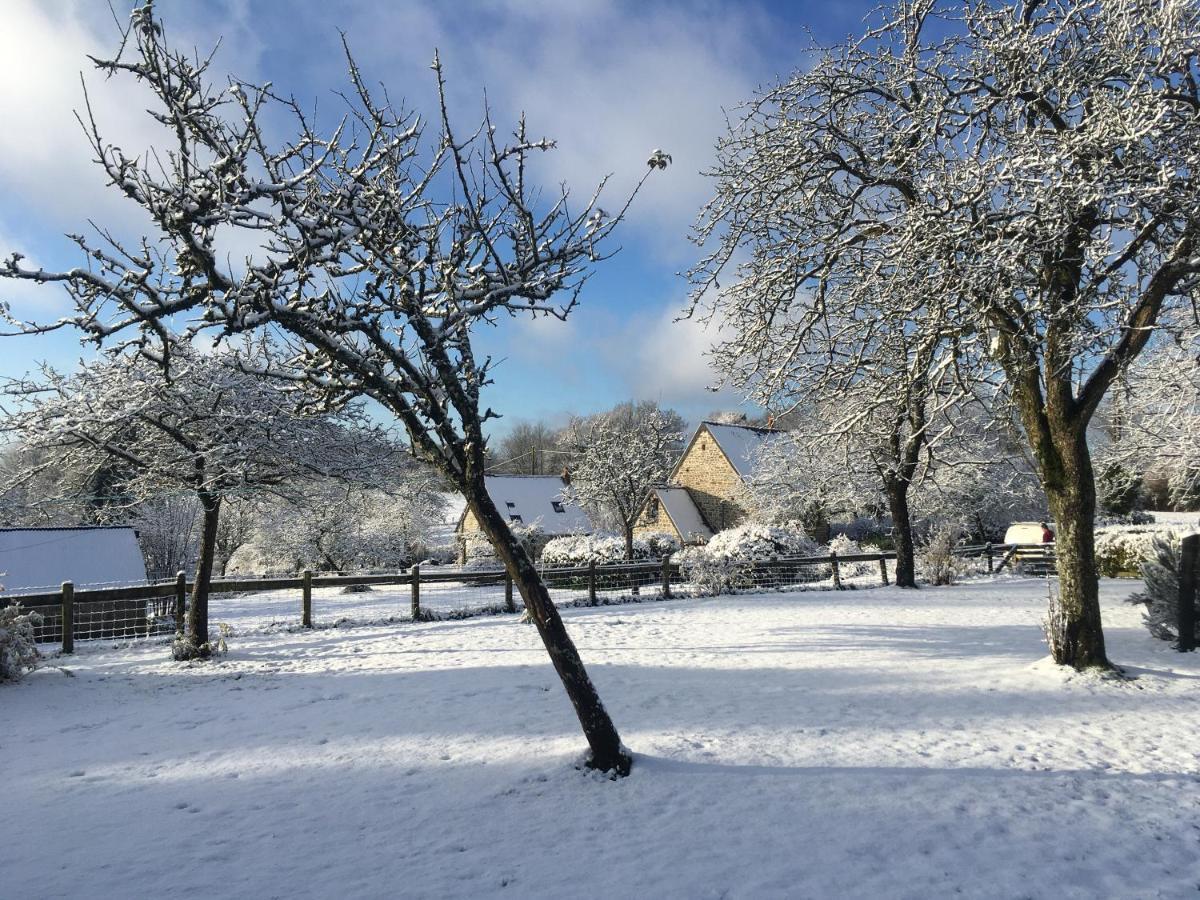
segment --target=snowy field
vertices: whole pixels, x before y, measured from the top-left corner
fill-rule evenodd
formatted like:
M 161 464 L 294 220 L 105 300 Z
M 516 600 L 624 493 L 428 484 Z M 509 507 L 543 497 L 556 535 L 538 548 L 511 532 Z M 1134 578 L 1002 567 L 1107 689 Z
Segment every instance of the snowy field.
M 242 635 L 219 663 L 182 669 L 166 660 L 163 644 L 84 645 L 62 670 L 48 666 L 3 691 L 6 835 L 0 846 L 0 895 L 7 897 L 660 897 L 885 897 L 1178 898 L 1200 891 L 1200 654 L 1180 655 L 1146 636 L 1136 609 L 1119 603 L 1135 582 L 1103 584 L 1110 653 L 1135 677 L 1127 682 L 1066 674 L 1047 663 L 1037 624 L 1045 607 L 1045 581 L 1016 579 L 944 588 L 741 596 L 565 611 L 566 620 L 636 761 L 632 776 L 616 783 L 574 769 L 584 743 L 533 629 L 508 616 L 437 623 Z

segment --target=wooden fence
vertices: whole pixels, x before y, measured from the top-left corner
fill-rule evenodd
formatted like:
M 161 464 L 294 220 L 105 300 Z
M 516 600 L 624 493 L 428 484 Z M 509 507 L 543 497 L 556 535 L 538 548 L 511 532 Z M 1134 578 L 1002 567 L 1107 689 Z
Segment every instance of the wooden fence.
M 73 583 L 65 582 L 59 591 L 0 596 L 0 607 L 17 604 L 44 617 L 35 634 L 38 642 L 61 642 L 64 654 L 72 652 L 75 639 L 108 639 L 131 638 L 173 633 L 183 620 L 194 584 L 181 573 L 174 579 L 136 586 L 75 590 Z M 412 620 L 418 621 L 432 617 L 421 606 L 421 585 L 455 584 L 502 590 L 504 610 L 517 612 L 512 579 L 504 570 L 476 571 L 414 566 L 408 572 L 348 575 L 304 573 L 290 577 L 252 576 L 212 579 L 210 596 L 296 589 L 300 596 L 300 625 L 313 627 L 312 589 L 357 586 L 410 585 Z M 540 573 L 548 588 L 566 588 L 586 592 L 584 603 L 597 605 L 601 591 L 627 591 L 635 594 L 652 587 L 666 600 L 681 581 L 681 565 L 668 559 L 659 561 L 547 568 Z M 888 584 L 887 560 L 896 558 L 893 552 L 805 557 L 784 557 L 747 561 L 740 566 L 748 587 L 778 588 L 818 579 L 813 570 L 828 566 L 834 589 L 842 588 L 842 565 L 877 562 L 881 584 Z

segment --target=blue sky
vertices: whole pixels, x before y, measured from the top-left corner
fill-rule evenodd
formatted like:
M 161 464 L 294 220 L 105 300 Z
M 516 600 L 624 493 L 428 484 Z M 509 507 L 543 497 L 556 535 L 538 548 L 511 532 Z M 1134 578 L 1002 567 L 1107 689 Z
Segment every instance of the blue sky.
M 484 90 L 501 127 L 525 110 L 532 131 L 558 140 L 558 150 L 543 159 L 542 175 L 550 186 L 562 181 L 585 193 L 610 172 L 616 197 L 641 175 L 649 151 L 659 146 L 674 157 L 674 165 L 651 180 L 619 237 L 622 253 L 600 267 L 585 289 L 580 307 L 566 323 L 509 321 L 478 336 L 479 345 L 502 360 L 486 401 L 505 416 L 497 430 L 518 419 L 564 419 L 569 412 L 590 412 L 627 399 L 656 399 L 694 419 L 715 408 L 736 405 L 736 394 L 706 391 L 716 380 L 703 356 L 711 336 L 695 325 L 674 322 L 686 301 L 687 287 L 678 274 L 696 259 L 687 230 L 712 187 L 703 175 L 726 114 L 758 87 L 808 63 L 809 30 L 818 42 L 830 42 L 860 31 L 869 3 L 652 2 L 524 0 L 481 2 L 318 2 L 305 0 L 160 0 L 159 10 L 176 41 L 205 48 L 223 38 L 215 68 L 334 108 L 345 79 L 338 32 L 343 30 L 367 76 L 418 110 L 429 110 L 435 89 L 428 63 L 438 47 L 448 75 L 456 118 L 466 124 L 478 120 Z M 116 30 L 104 0 L 6 0 L 0 56 L 0 254 L 18 250 L 46 268 L 76 263 L 64 233 L 84 230 L 89 217 L 131 234 L 139 229 L 138 212 L 104 185 L 72 113 L 82 100 L 81 71 L 105 130 L 125 148 L 148 146 L 155 138 L 142 93 L 124 81 L 106 82 L 90 70 L 86 55 L 110 52 Z M 57 335 L 0 339 L 0 375 L 19 375 L 43 360 L 66 368 L 88 352 L 66 331 Z M 56 289 L 0 282 L 0 295 L 20 316 L 42 320 L 57 317 L 68 307 Z

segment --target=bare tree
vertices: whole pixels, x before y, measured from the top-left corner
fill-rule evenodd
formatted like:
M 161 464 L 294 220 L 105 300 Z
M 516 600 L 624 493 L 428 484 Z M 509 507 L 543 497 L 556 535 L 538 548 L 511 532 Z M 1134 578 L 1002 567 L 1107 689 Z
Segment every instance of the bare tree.
M 564 458 L 558 446 L 558 431 L 544 422 L 517 421 L 499 441 L 495 451 L 496 461 L 488 469 L 494 474 L 511 474 L 544 475 L 558 474 L 563 470 Z
M 70 377 L 46 367 L 42 379 L 10 382 L 6 395 L 16 403 L 2 425 L 38 456 L 20 478 L 33 478 L 50 469 L 85 487 L 115 459 L 128 474 L 119 490 L 132 504 L 157 498 L 164 492 L 190 491 L 200 507 L 201 525 L 193 592 L 185 629 L 173 651 L 178 659 L 208 656 L 208 598 L 223 499 L 265 489 L 282 490 L 301 474 L 361 478 L 368 472 L 394 468 L 403 455 L 350 409 L 320 416 L 297 413 L 294 393 L 243 371 L 233 355 L 205 355 L 183 346 L 175 347 L 170 379 L 165 381 L 158 362 L 130 353 L 92 363 Z
M 463 139 L 453 129 L 447 112 L 441 64 L 435 57 L 441 120 L 428 143 L 421 119 L 371 95 L 351 58 L 351 88 L 343 126 L 319 135 L 299 105 L 266 88 L 234 80 L 219 89 L 208 78 L 209 60 L 171 49 L 149 3 L 138 8 L 117 56 L 96 63 L 105 74 L 132 76 L 158 98 L 153 117 L 168 126 L 174 145 L 151 162 L 106 143 L 98 127 L 87 117 L 97 158 L 116 187 L 150 214 L 159 233 L 133 248 L 107 236 L 77 239 L 89 266 L 56 273 L 23 267 L 20 255 L 9 258 L 0 275 L 65 285 L 78 311 L 65 319 L 100 342 L 119 336 L 142 345 L 172 341 L 168 328 L 177 325 L 185 338 L 211 327 L 228 334 L 271 328 L 289 337 L 293 354 L 269 373 L 304 385 L 321 401 L 336 405 L 358 396 L 372 397 L 397 417 L 418 456 L 434 464 L 457 486 L 518 587 L 591 745 L 590 766 L 624 773 L 631 761 L 533 564 L 486 492 L 484 423 L 497 414 L 480 406 L 480 391 L 491 377 L 492 361 L 475 356 L 471 329 L 505 316 L 568 316 L 605 240 L 624 216 L 632 196 L 611 216 L 598 206 L 598 194 L 575 206 L 565 191 L 545 196 L 529 177 L 531 158 L 554 147 L 552 141 L 529 137 L 523 119 L 506 142 L 488 119 Z M 216 245 L 221 230 L 251 234 L 266 248 L 231 267 Z M 291 143 L 272 142 L 263 126 L 268 106 L 276 123 L 289 116 L 297 128 Z M 667 161 L 657 154 L 639 184 Z
M 633 559 L 633 527 L 653 485 L 665 482 L 680 452 L 684 426 L 682 418 L 674 411 L 661 409 L 652 401 L 624 403 L 605 413 L 572 419 L 560 443 L 570 452 L 570 483 L 565 492 L 586 508 L 597 509 L 612 516 L 620 524 L 625 542 L 626 559 Z
M 1190 302 L 1200 267 L 1200 66 L 1200 9 L 1192 2 L 1021 0 L 1006 3 L 921 1 L 901 4 L 863 39 L 828 50 L 812 69 L 761 95 L 721 144 L 717 195 L 703 215 L 698 237 L 719 243 L 693 274 L 700 287 L 715 285 L 717 274 L 737 268 L 721 311 L 753 322 L 753 329 L 801 336 L 832 314 L 869 302 L 877 314 L 839 333 L 852 348 L 880 325 L 928 337 L 942 331 L 957 372 L 997 373 L 1014 402 L 1057 526 L 1063 640 L 1054 650 L 1056 661 L 1078 667 L 1107 667 L 1094 554 L 1095 486 L 1086 428 L 1109 387 L 1145 347 L 1164 313 Z M 724 352 L 740 356 L 743 338 L 735 338 Z M 749 261 L 736 268 L 735 254 L 749 253 Z

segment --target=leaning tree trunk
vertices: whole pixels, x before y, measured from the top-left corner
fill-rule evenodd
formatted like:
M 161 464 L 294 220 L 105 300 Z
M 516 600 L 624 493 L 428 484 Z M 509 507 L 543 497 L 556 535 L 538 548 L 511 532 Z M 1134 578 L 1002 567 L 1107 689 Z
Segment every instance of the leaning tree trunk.
M 628 774 L 633 760 L 622 747 L 619 735 L 586 671 L 582 660 L 530 557 L 512 534 L 484 488 L 483 480 L 468 485 L 468 503 L 481 528 L 491 541 L 521 594 L 527 611 L 536 626 L 554 667 L 574 708 L 591 750 L 588 767 L 622 776 Z
M 1043 479 L 1049 505 L 1057 528 L 1055 546 L 1059 583 L 1055 634 L 1051 642 L 1051 651 L 1056 663 L 1080 669 L 1112 667 L 1106 656 L 1098 594 L 1098 572 L 1095 558 L 1094 529 L 1096 502 L 1094 475 L 1086 439 L 1083 435 L 1069 432 L 1055 436 L 1056 458 Z
M 220 497 L 202 491 L 199 496 L 203 512 L 203 526 L 200 550 L 190 607 L 188 611 L 186 632 L 181 641 L 176 642 L 173 652 L 176 659 L 207 658 L 211 653 L 208 637 L 209 626 L 208 617 L 208 603 L 215 552 L 221 502 Z
M 915 567 L 915 546 L 908 499 L 909 481 L 893 479 L 887 482 L 886 487 L 889 509 L 893 524 L 893 533 L 897 559 L 895 577 L 896 587 L 916 588 Z

